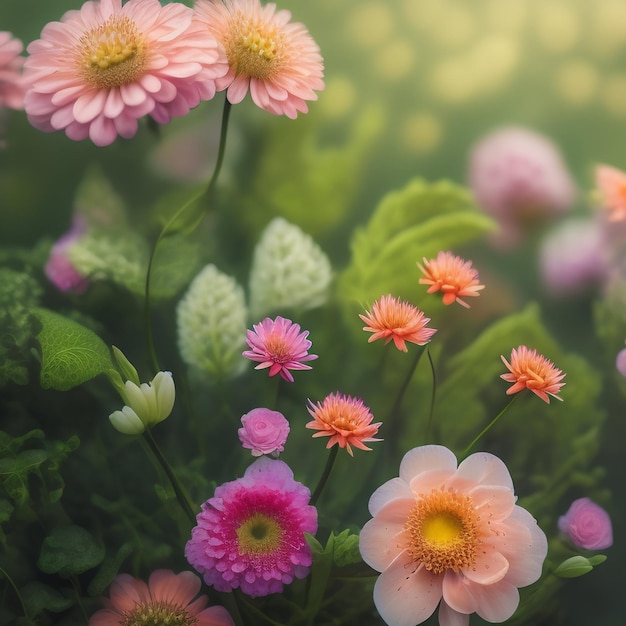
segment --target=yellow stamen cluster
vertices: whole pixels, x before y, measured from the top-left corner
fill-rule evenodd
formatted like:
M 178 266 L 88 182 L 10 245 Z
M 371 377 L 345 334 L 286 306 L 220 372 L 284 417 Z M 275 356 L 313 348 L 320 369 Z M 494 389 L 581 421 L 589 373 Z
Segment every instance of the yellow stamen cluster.
M 119 621 L 120 626 L 192 626 L 198 622 L 198 618 L 190 613 L 183 606 L 172 605 L 162 602 L 146 602 L 137 604 L 133 609 L 124 613 L 123 618 Z
M 479 541 L 477 527 L 478 519 L 470 497 L 443 488 L 420 496 L 411 511 L 404 527 L 408 537 L 407 551 L 416 563 L 421 563 L 429 571 L 439 574 L 449 569 L 458 572 L 472 565 L 475 560 Z
M 115 88 L 135 81 L 142 73 L 145 62 L 145 45 L 142 37 L 133 21 L 125 16 L 112 16 L 103 24 L 87 33 L 81 38 L 78 50 L 78 58 L 81 74 L 88 83 L 97 89 Z
M 283 532 L 279 524 L 273 519 L 260 513 L 254 513 L 236 529 L 240 554 L 263 554 L 272 553 L 280 547 Z

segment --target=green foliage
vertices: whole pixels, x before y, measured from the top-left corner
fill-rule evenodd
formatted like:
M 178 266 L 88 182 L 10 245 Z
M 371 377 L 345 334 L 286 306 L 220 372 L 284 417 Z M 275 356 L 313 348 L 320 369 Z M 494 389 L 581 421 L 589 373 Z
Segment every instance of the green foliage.
M 44 541 L 42 545 L 38 565 L 42 572 L 49 574 L 58 574 L 63 577 L 68 577 L 80 574 L 94 568 L 103 561 L 105 554 L 104 547 L 84 528 L 74 525 L 54 528 Z
M 38 581 L 29 581 L 21 590 L 23 601 L 28 610 L 29 616 L 34 617 L 38 616 L 44 611 L 49 611 L 53 613 L 60 613 L 72 606 L 74 600 L 60 593 L 57 589 Z
M 607 556 L 598 554 L 591 557 L 585 557 L 581 555 L 577 555 L 569 558 L 564 561 L 554 570 L 554 574 L 563 578 L 574 578 L 579 577 L 593 570 L 594 567 L 602 563 L 606 560 Z
M 65 391 L 92 379 L 96 376 L 114 368 L 108 347 L 95 333 L 80 324 L 51 311 L 39 308 L 32 311 L 43 327 L 37 336 L 40 344 L 42 355 L 40 381 L 42 388 Z

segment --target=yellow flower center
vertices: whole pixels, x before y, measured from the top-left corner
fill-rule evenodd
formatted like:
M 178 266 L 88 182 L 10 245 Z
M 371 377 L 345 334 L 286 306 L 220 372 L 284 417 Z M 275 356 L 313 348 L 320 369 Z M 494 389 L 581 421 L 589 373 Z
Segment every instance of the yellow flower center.
M 267 79 L 275 72 L 281 60 L 282 40 L 282 35 L 272 26 L 259 20 L 251 20 L 239 14 L 233 17 L 228 35 L 225 42 L 225 50 L 229 65 L 233 67 L 237 75 L 243 74 L 252 78 Z
M 135 81 L 143 71 L 146 56 L 144 41 L 134 22 L 125 16 L 112 16 L 103 24 L 87 33 L 81 37 L 78 52 L 78 59 L 81 75 L 91 86 L 100 89 L 109 89 L 121 86 Z
M 423 564 L 426 569 L 438 574 L 448 569 L 458 572 L 474 563 L 479 542 L 477 527 L 478 519 L 469 496 L 461 496 L 454 491 L 441 489 L 432 491 L 429 495 L 421 495 L 410 512 L 404 527 L 408 538 L 407 552 L 411 555 L 415 562 Z
M 171 605 L 164 602 L 151 602 L 149 603 L 138 603 L 131 611 L 125 611 L 122 618 L 119 622 L 120 626 L 192 626 L 198 622 L 198 618 L 190 614 L 186 609 L 181 606 Z
M 237 535 L 240 554 L 248 554 L 255 555 L 272 553 L 279 548 L 281 543 L 283 532 L 278 522 L 264 514 L 259 513 L 255 513 L 240 525 L 236 532 Z

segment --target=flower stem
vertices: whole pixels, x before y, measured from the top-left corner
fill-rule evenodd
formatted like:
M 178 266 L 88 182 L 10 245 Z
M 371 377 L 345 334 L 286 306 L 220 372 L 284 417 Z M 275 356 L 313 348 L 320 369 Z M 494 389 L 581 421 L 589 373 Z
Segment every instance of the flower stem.
M 426 431 L 426 440 L 427 442 L 431 439 L 432 435 L 432 431 L 434 412 L 435 400 L 437 383 L 436 378 L 436 372 L 430 351 L 428 346 L 426 350 L 432 374 L 432 383 L 431 398 L 429 414 Z
M 472 441 L 463 451 L 460 456 L 460 460 L 464 459 L 469 453 L 478 440 L 481 438 L 495 425 L 516 399 L 518 394 L 512 396 L 512 397 L 509 401 L 504 407 L 491 421 Z
M 324 469 L 317 486 L 314 491 L 310 501 L 310 506 L 315 506 L 327 482 L 333 467 L 339 449 L 339 445 L 334 445 L 331 449 Z
M 180 505 L 192 524 L 196 524 L 196 513 L 194 512 L 196 508 L 191 502 L 188 495 L 176 476 L 171 466 L 168 462 L 153 436 L 148 428 L 144 433 L 144 441 L 147 443 L 148 447 L 162 468 L 171 484 L 177 499 Z
M 18 599 L 23 611 L 24 617 L 27 623 L 30 623 L 31 621 L 29 614 L 19 589 L 9 574 L 0 566 L 0 575 L 4 576 L 8 582 L 13 589 Z
M 191 208 L 205 202 L 201 214 L 198 218 L 194 227 L 198 225 L 210 207 L 209 201 L 222 166 L 224 157 L 229 118 L 232 105 L 225 97 L 220 132 L 220 138 L 215 166 L 211 177 L 205 188 L 185 203 L 176 212 L 163 226 L 152 247 L 147 268 L 144 291 L 144 312 L 148 349 L 153 367 L 155 371 L 160 371 L 154 340 L 151 300 L 151 281 L 156 254 L 161 241 L 169 234 L 173 225 Z

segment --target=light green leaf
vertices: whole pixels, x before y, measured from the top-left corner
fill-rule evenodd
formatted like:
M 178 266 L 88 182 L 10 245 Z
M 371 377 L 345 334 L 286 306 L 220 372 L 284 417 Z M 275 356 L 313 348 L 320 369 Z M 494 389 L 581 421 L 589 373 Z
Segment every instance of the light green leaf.
M 587 558 L 579 555 L 569 558 L 564 561 L 555 569 L 554 574 L 564 578 L 574 578 L 579 577 L 589 572 L 593 569 L 593 566 Z

